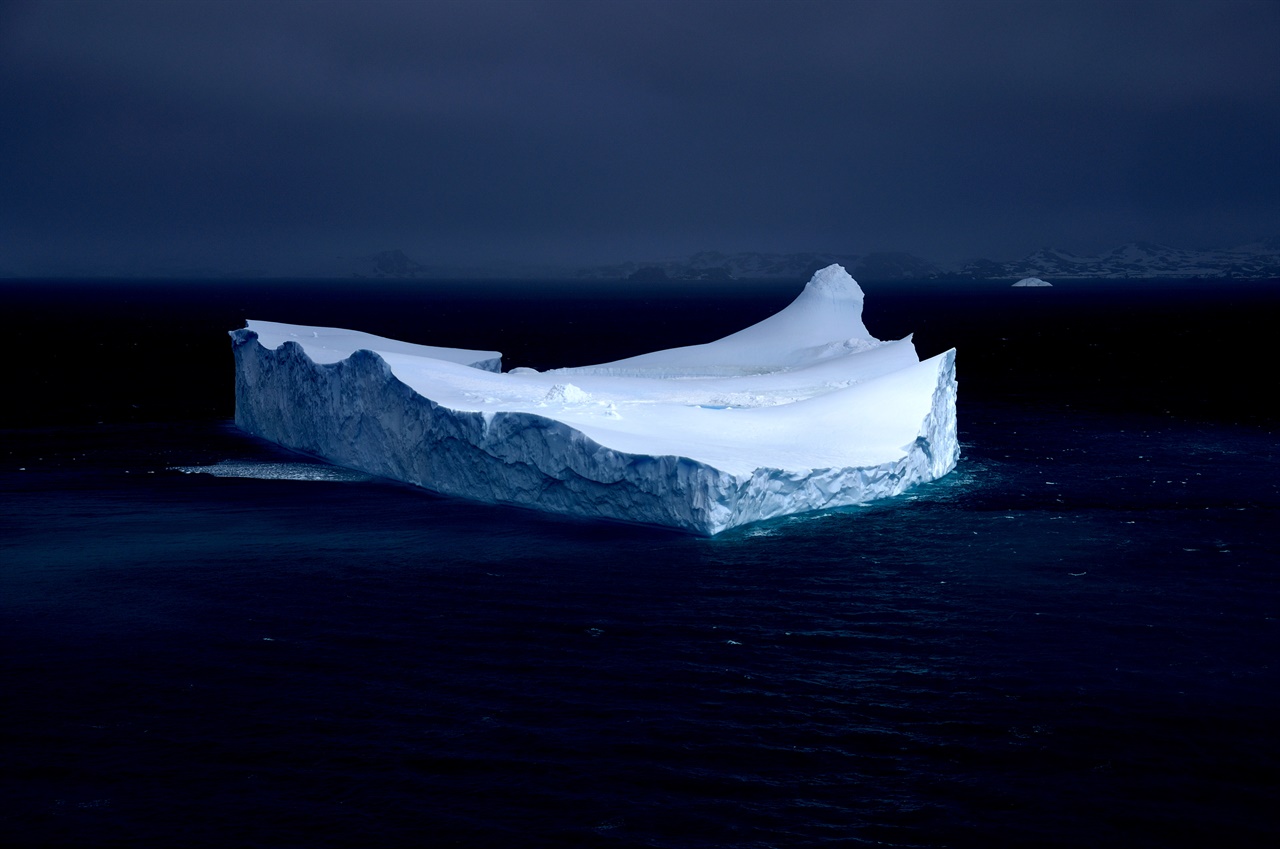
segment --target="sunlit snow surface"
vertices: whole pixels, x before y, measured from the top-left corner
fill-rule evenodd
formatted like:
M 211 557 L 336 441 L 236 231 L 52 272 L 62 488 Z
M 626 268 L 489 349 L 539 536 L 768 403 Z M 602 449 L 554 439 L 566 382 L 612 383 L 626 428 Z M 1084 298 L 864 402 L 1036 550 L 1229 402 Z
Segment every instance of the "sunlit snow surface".
M 955 411 L 954 350 L 920 362 L 910 339 L 883 341 L 872 338 L 862 321 L 863 292 L 842 267 L 834 265 L 817 272 L 794 302 L 774 316 L 712 343 L 665 350 L 598 365 L 541 372 L 520 368 L 500 374 L 500 353 L 412 345 L 359 332 L 252 320 L 232 334 L 237 365 L 236 422 L 250 433 L 351 468 L 402 480 L 443 493 L 570 514 L 656 524 L 708 535 L 765 518 L 867 502 L 949 473 L 958 458 Z

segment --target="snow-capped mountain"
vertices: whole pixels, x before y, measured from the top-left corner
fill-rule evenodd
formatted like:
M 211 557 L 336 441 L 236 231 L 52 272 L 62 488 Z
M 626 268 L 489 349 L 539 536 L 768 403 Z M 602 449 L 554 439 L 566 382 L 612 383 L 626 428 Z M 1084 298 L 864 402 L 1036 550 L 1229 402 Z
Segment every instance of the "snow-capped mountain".
M 1015 279 L 1032 276 L 1046 278 L 1136 279 L 1143 278 L 1267 279 L 1280 277 L 1280 237 L 1228 249 L 1190 250 L 1143 242 L 1128 243 L 1096 256 L 1081 256 L 1051 248 L 1040 249 L 1021 260 L 1003 262 L 987 260 L 977 260 L 965 264 L 946 275 L 972 279 Z

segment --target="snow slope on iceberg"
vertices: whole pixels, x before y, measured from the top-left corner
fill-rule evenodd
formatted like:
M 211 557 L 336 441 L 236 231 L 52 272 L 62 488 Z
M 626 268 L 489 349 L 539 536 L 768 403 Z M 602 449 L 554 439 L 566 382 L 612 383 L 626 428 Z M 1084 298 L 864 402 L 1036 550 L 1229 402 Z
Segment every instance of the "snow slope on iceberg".
M 420 345 L 386 338 L 363 332 L 343 329 L 284 324 L 269 321 L 253 320 L 248 323 L 262 345 L 274 349 L 289 341 L 303 344 L 308 355 L 315 363 L 328 364 L 344 360 L 358 350 L 372 350 L 387 355 L 401 355 L 406 357 L 450 362 L 494 372 L 500 371 L 501 353 L 494 351 L 478 351 Z
M 865 502 L 948 473 L 957 460 L 954 351 L 920 362 L 909 339 L 881 343 L 861 323 L 863 293 L 842 268 L 834 265 L 817 273 L 792 305 L 764 321 L 715 342 L 661 351 L 594 366 L 500 374 L 496 352 L 430 348 L 347 331 L 254 321 L 233 334 L 237 361 L 237 424 L 254 434 L 353 468 L 408 481 L 443 493 L 580 515 L 665 525 L 708 534 L 767 517 Z

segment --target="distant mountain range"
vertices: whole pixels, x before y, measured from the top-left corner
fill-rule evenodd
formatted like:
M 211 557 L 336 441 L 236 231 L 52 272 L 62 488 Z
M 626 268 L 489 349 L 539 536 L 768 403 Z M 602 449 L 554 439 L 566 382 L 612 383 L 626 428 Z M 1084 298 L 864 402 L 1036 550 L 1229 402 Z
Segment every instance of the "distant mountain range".
M 1213 279 L 1280 279 L 1280 237 L 1230 249 L 1189 250 L 1142 242 L 1126 244 L 1097 256 L 1082 256 L 1051 248 L 1040 249 L 1023 259 L 1010 261 L 974 260 L 952 266 L 939 265 L 904 252 L 863 254 L 797 253 L 778 254 L 701 252 L 682 260 L 647 263 L 633 262 L 581 269 L 577 275 L 584 278 L 649 280 L 672 279 L 805 279 L 816 270 L 832 263 L 841 263 L 856 279 L 873 281 L 914 279 L 1017 280 L 1026 277 L 1084 279 L 1200 278 Z
M 842 265 L 857 279 L 915 279 L 936 276 L 940 269 L 935 265 L 906 253 L 872 253 L 864 255 L 825 253 L 742 253 L 730 254 L 708 251 L 694 254 L 687 259 L 651 263 L 635 262 L 579 269 L 577 277 L 603 279 L 624 278 L 638 280 L 790 279 L 805 280 L 817 270 L 834 263 Z
M 1143 242 L 1129 243 L 1097 256 L 1080 256 L 1056 249 L 1041 249 L 1021 260 L 1010 262 L 979 260 L 964 264 L 947 275 L 971 279 L 1018 278 L 1032 276 L 1044 278 L 1129 279 L 1153 278 L 1258 279 L 1280 278 L 1280 237 L 1230 249 L 1190 250 Z
M 0 269 L 0 277 L 92 277 L 198 279 L 296 278 L 301 279 L 628 279 L 636 281 L 760 279 L 805 281 L 817 270 L 833 263 L 842 264 L 856 279 L 864 281 L 917 280 L 1016 280 L 1027 277 L 1053 279 L 1280 279 L 1280 241 L 1279 237 L 1227 249 L 1190 250 L 1143 242 L 1129 243 L 1096 256 L 1083 256 L 1052 248 L 1038 250 L 1023 259 L 1008 261 L 977 259 L 954 265 L 940 265 L 904 252 L 875 252 L 863 254 L 821 253 L 700 252 L 683 259 L 576 267 L 509 265 L 436 265 L 419 262 L 398 248 L 369 255 L 331 258 L 288 269 L 227 271 L 223 269 L 159 266 L 147 269 Z

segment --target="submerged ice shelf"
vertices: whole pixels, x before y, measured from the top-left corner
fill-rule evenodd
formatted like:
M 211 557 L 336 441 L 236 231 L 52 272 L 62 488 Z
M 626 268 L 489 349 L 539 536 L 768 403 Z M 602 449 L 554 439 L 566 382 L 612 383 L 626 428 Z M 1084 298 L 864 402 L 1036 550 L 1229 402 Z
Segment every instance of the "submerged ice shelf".
M 593 366 L 500 373 L 500 353 L 414 345 L 354 331 L 253 320 L 231 333 L 236 364 L 236 424 L 245 431 L 343 466 L 415 484 L 440 493 L 573 515 L 661 525 L 707 535 L 755 521 L 886 498 L 950 472 L 958 460 L 954 350 L 920 361 L 910 340 L 876 341 L 862 323 L 863 291 L 841 266 L 834 265 L 817 272 L 788 308 L 750 327 L 708 344 L 669 349 Z

